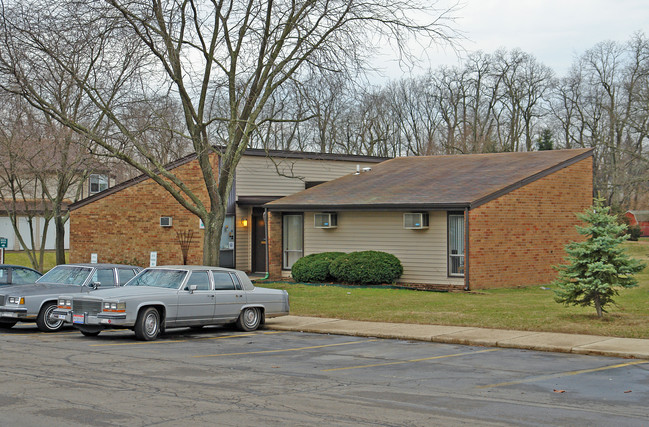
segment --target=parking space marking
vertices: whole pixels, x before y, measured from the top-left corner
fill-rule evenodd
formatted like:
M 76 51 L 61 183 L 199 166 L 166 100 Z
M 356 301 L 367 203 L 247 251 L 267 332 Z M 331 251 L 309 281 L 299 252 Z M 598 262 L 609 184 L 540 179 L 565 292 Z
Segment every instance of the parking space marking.
M 363 365 L 351 366 L 347 367 L 324 369 L 320 371 L 324 372 L 339 371 L 343 370 L 360 369 L 373 367 L 377 367 L 393 365 L 399 364 L 414 363 L 425 361 L 468 355 L 478 354 L 488 352 L 498 351 L 501 349 L 488 349 L 484 350 L 469 352 L 459 353 L 447 355 L 436 356 L 425 358 L 407 360 Z
M 596 368 L 580 370 L 564 372 L 555 374 L 538 376 L 519 380 L 486 385 L 475 387 L 481 389 L 500 387 L 534 382 L 563 377 L 608 370 L 630 366 L 649 363 L 647 360 L 636 361 L 613 365 Z
M 284 349 L 272 350 L 256 351 L 248 352 L 232 353 L 228 353 L 207 355 L 203 355 L 191 356 L 196 358 L 211 357 L 234 356 L 247 355 L 262 354 L 275 353 L 305 350 L 323 348 L 348 345 L 355 344 L 371 342 L 380 341 L 376 339 L 371 340 L 356 341 L 341 343 L 322 345 L 303 347 Z
M 212 337 L 205 337 L 197 338 L 189 340 L 188 339 L 180 340 L 162 340 L 156 341 L 138 342 L 116 343 L 94 344 L 89 344 L 89 346 L 97 347 L 114 346 L 121 346 L 144 345 L 156 344 L 177 343 L 181 343 L 191 341 L 209 340 L 222 339 L 233 338 L 246 337 L 264 334 L 270 334 L 281 333 L 281 330 L 276 332 L 251 333 L 243 334 L 222 336 Z

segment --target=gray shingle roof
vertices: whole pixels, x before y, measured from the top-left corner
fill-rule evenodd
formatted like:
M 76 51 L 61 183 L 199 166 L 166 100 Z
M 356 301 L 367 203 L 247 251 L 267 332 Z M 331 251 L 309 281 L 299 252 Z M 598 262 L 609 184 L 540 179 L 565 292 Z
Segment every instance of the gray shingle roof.
M 386 161 L 374 166 L 371 171 L 351 174 L 266 204 L 272 210 L 295 210 L 406 209 L 450 209 L 474 207 L 579 161 L 592 156 L 592 149 L 578 149 L 529 152 L 438 156 L 402 157 Z

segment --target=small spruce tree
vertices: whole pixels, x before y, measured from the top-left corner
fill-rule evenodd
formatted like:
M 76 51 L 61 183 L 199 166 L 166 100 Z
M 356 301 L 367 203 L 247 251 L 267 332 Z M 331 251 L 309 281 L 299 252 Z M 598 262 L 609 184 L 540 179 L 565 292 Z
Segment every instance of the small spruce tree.
M 588 237 L 585 241 L 573 242 L 566 245 L 567 259 L 569 264 L 556 267 L 559 271 L 559 278 L 553 283 L 559 287 L 555 292 L 555 301 L 565 305 L 594 306 L 597 312 L 598 317 L 602 317 L 607 305 L 613 302 L 613 297 L 617 296 L 619 288 L 630 288 L 636 286 L 637 282 L 633 275 L 643 270 L 645 264 L 629 257 L 619 245 L 629 237 L 623 233 L 627 227 L 617 221 L 616 216 L 609 213 L 610 207 L 604 206 L 603 198 L 597 198 L 592 206 L 584 213 L 576 215 L 588 225 L 584 227 L 577 226 L 577 232 Z

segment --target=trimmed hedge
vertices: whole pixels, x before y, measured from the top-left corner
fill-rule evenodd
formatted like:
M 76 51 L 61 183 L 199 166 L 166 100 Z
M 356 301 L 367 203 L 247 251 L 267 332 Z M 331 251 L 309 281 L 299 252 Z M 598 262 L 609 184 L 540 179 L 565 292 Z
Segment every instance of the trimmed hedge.
M 293 279 L 298 282 L 302 282 L 309 283 L 330 281 L 334 280 L 329 271 L 330 264 L 339 257 L 346 254 L 342 252 L 323 252 L 325 253 L 312 254 L 301 258 L 294 263 L 291 270 Z
M 355 284 L 376 284 L 393 283 L 400 277 L 403 272 L 403 268 L 398 258 L 391 254 L 385 252 L 375 251 L 361 251 L 359 252 L 353 252 L 337 258 L 333 261 L 329 267 L 330 274 L 336 281 Z

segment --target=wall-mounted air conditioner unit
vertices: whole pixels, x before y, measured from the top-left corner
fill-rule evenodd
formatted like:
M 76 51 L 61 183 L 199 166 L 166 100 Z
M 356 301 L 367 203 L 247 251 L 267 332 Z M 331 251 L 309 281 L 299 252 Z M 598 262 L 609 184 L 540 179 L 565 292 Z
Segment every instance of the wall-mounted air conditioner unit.
M 315 213 L 314 218 L 314 227 L 317 228 L 327 229 L 332 228 L 337 228 L 337 213 Z
M 427 229 L 429 226 L 429 217 L 428 213 L 404 213 L 403 220 L 403 227 L 406 229 Z
M 172 225 L 172 217 L 166 216 L 162 216 L 164 217 L 160 217 L 160 226 L 163 227 L 171 227 Z

